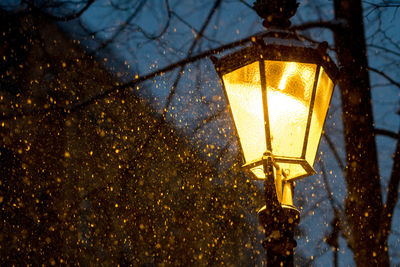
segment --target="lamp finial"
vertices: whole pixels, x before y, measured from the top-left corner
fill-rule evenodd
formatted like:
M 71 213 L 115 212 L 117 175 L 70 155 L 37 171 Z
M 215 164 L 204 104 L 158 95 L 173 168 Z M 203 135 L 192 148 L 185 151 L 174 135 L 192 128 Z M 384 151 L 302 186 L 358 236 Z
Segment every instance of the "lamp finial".
M 288 28 L 291 23 L 289 19 L 295 14 L 299 5 L 296 0 L 257 0 L 253 4 L 253 8 L 257 13 L 260 17 L 264 19 L 263 24 L 265 28 L 273 27 L 282 28 Z

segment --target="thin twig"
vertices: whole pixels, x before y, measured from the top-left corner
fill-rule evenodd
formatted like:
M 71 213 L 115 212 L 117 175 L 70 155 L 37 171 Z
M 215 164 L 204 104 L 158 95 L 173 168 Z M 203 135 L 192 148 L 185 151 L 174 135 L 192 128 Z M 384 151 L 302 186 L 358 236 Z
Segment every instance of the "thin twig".
M 6 120 L 20 118 L 26 116 L 30 116 L 42 114 L 45 114 L 49 112 L 54 112 L 71 113 L 89 105 L 96 103 L 96 102 L 109 96 L 111 93 L 125 91 L 126 89 L 133 88 L 138 84 L 150 79 L 163 75 L 167 72 L 174 70 L 178 67 L 186 66 L 188 64 L 216 54 L 219 54 L 224 51 L 230 49 L 240 46 L 244 46 L 253 40 L 255 36 L 263 37 L 267 36 L 270 32 L 263 32 L 263 33 L 250 36 L 234 42 L 221 46 L 217 48 L 207 50 L 194 56 L 189 56 L 182 60 L 175 63 L 169 65 L 163 68 L 144 75 L 140 76 L 129 82 L 115 86 L 93 97 L 71 107 L 53 107 L 26 112 L 22 111 L 17 114 L 7 115 L 1 115 L 0 118 L 2 120 Z M 317 22 L 313 24 L 315 27 L 321 23 Z M 295 26 L 291 28 L 296 30 L 299 26 Z
M 368 67 L 369 70 L 374 72 L 380 75 L 386 79 L 394 85 L 400 88 L 400 82 L 398 82 L 394 80 L 385 73 L 379 70 L 372 67 Z
M 23 3 L 25 3 L 33 10 L 39 12 L 45 16 L 53 20 L 60 21 L 69 21 L 77 18 L 81 16 L 94 2 L 94 0 L 88 0 L 88 1 L 84 7 L 79 11 L 76 13 L 66 16 L 61 17 L 46 12 L 42 9 L 37 7 L 30 1 L 23 1 Z
M 326 133 L 324 133 L 322 134 L 326 141 L 327 141 L 328 145 L 330 148 L 334 156 L 337 161 L 339 166 L 344 173 L 345 169 L 345 166 L 340 157 L 336 149 L 334 144 L 330 138 Z

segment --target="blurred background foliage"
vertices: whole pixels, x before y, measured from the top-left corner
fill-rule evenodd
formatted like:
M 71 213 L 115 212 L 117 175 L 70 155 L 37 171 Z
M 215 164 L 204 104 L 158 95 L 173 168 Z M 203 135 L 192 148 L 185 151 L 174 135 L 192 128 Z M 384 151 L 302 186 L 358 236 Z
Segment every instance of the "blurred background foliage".
M 64 109 L 80 99 L 90 99 L 95 92 L 112 88 L 118 81 L 73 41 L 45 18 L 28 14 L 11 15 L 2 10 L 1 22 L 5 48 L 2 52 L 7 64 L 2 66 L 1 115 L 16 114 L 14 119 L 3 121 L 1 129 L 2 144 L 1 151 L 1 262 L 7 265 L 15 264 L 52 265 L 80 263 L 86 265 L 98 262 L 107 265 L 127 264 L 140 265 L 173 265 L 180 266 L 190 263 L 197 265 L 218 264 L 237 264 L 255 260 L 261 251 L 256 224 L 247 222 L 249 212 L 255 214 L 260 196 L 256 187 L 240 173 L 236 164 L 222 173 L 193 148 L 181 132 L 166 122 L 133 93 L 117 92 L 77 110 Z M 35 112 L 37 106 L 45 106 L 46 112 Z M 24 113 L 34 112 L 33 116 Z

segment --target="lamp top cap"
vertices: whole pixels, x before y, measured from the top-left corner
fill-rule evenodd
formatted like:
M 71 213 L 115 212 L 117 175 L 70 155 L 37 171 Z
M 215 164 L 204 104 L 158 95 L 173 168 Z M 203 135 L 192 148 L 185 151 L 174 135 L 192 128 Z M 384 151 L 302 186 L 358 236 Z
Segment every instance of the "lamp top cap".
M 299 5 L 296 0 L 257 0 L 253 4 L 253 8 L 260 17 L 264 19 L 263 24 L 264 28 L 288 28 L 291 24 L 290 19 L 296 12 Z
M 251 38 L 251 45 L 231 53 L 223 55 L 219 58 L 215 57 L 211 58 L 220 75 L 223 75 L 232 71 L 259 60 L 261 58 L 265 60 L 292 61 L 322 65 L 332 80 L 335 81 L 338 76 L 338 71 L 336 65 L 327 52 L 328 43 L 324 42 L 318 44 L 312 43 L 302 39 L 292 32 L 283 30 L 273 30 Z

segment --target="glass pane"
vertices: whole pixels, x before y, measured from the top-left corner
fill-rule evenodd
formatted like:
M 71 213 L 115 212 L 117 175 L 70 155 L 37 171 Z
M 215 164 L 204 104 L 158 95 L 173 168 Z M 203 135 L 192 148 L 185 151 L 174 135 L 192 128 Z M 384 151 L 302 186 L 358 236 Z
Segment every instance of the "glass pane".
M 310 64 L 291 62 L 265 61 L 268 105 L 268 109 L 270 121 L 272 148 L 272 153 L 275 155 L 293 157 L 301 157 L 308 114 L 308 109 L 310 102 L 315 75 L 316 68 L 316 64 Z
M 255 160 L 260 159 L 266 150 L 266 145 L 264 124 L 262 98 L 259 70 L 259 62 L 255 62 L 225 75 L 222 77 L 225 87 L 226 92 L 232 112 L 234 118 L 234 122 L 238 132 L 246 163 Z
M 329 105 L 333 90 L 334 85 L 332 81 L 323 69 L 322 67 L 321 67 L 316 94 L 313 113 L 312 116 L 306 156 L 306 159 L 311 166 L 313 166 L 319 143 L 322 132 L 324 122 Z
M 263 165 L 260 165 L 250 169 L 251 172 L 259 179 L 266 179 L 266 174 L 265 176 Z
M 316 65 L 303 63 L 275 61 L 265 61 L 267 93 L 272 149 L 272 153 L 276 156 L 295 157 L 301 158 L 304 141 L 310 102 L 315 77 Z M 285 168 L 291 173 L 289 178 L 293 178 L 298 175 L 299 173 L 304 174 L 304 169 L 296 164 L 285 164 Z

